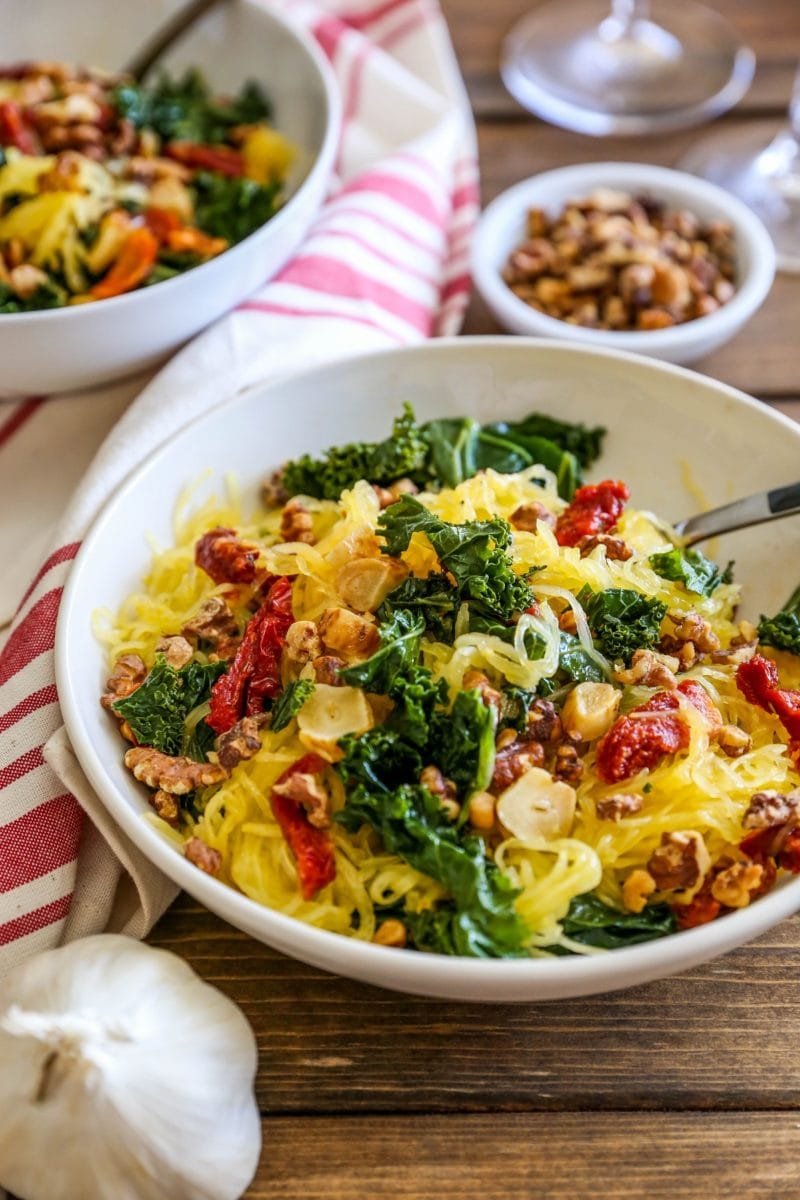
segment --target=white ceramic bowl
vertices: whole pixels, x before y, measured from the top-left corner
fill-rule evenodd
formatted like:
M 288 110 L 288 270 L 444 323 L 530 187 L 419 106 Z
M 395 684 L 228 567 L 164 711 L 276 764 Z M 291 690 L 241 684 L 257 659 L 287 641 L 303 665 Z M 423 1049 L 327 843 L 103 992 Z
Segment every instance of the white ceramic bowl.
M 520 182 L 497 197 L 482 214 L 473 243 L 472 270 L 474 283 L 498 321 L 512 333 L 569 340 L 590 346 L 611 348 L 643 354 L 674 363 L 690 363 L 708 354 L 732 338 L 762 304 L 771 287 L 775 270 L 775 254 L 772 240 L 760 221 L 747 206 L 724 190 L 694 176 L 671 169 L 643 164 L 609 162 L 584 164 L 548 171 Z M 735 297 L 713 314 L 663 330 L 619 332 L 584 328 L 547 316 L 520 300 L 505 283 L 501 273 L 511 253 L 525 240 L 527 210 L 536 206 L 556 215 L 569 200 L 585 197 L 599 186 L 637 193 L 646 192 L 666 201 L 670 208 L 687 208 L 704 219 L 726 218 L 734 227 L 738 256 L 738 277 Z
M 0 317 L 1 394 L 51 393 L 92 386 L 155 364 L 276 274 L 299 245 L 324 199 L 337 150 L 340 124 L 338 90 L 329 65 L 313 38 L 255 0 L 240 0 L 213 9 L 159 63 L 174 73 L 196 64 L 220 93 L 233 93 L 250 77 L 262 84 L 273 102 L 275 126 L 301 149 L 290 179 L 286 204 L 271 220 L 239 244 L 209 262 L 161 284 L 94 304 Z M 31 15 L 29 0 L 6 0 L 3 13 L 3 62 L 55 58 L 118 69 L 179 4 L 176 0 L 137 0 L 136 5 L 115 5 L 112 21 L 106 0 L 81 0 L 80 10 L 63 0 L 44 0 Z
M 412 400 L 420 419 L 467 413 L 480 419 L 519 418 L 535 408 L 570 420 L 601 421 L 609 427 L 605 451 L 593 477 L 621 476 L 631 484 L 634 502 L 677 520 L 694 510 L 686 485 L 687 471 L 713 504 L 796 478 L 800 427 L 734 390 L 702 376 L 634 356 L 524 339 L 478 338 L 434 341 L 418 347 L 347 360 L 249 392 L 186 428 L 136 471 L 107 505 L 79 553 L 64 594 L 57 632 L 56 662 L 59 698 L 73 747 L 88 778 L 126 834 L 163 871 L 212 910 L 259 939 L 292 956 L 337 973 L 412 993 L 485 1001 L 549 999 L 622 988 L 693 966 L 745 941 L 800 908 L 800 880 L 788 880 L 749 907 L 705 926 L 650 943 L 587 958 L 511 961 L 452 958 L 388 949 L 319 930 L 263 907 L 193 867 L 143 819 L 150 806 L 125 767 L 118 729 L 98 703 L 108 666 L 91 630 L 91 613 L 100 606 L 114 608 L 139 585 L 149 563 L 148 533 L 171 545 L 173 507 L 187 480 L 213 465 L 216 478 L 199 488 L 198 503 L 233 470 L 244 487 L 244 498 L 255 506 L 259 481 L 268 469 L 303 451 L 317 452 L 350 439 L 381 439 L 404 400 Z M 791 519 L 722 539 L 720 559 L 736 558 L 737 576 L 746 585 L 746 615 L 775 610 L 795 586 L 800 550 L 800 519 Z

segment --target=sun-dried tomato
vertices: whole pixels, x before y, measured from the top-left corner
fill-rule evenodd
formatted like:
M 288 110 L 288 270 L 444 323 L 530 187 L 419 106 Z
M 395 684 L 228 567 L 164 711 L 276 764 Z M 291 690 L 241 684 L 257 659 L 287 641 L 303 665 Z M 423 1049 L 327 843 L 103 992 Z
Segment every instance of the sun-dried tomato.
M 248 623 L 229 670 L 216 681 L 211 690 L 210 707 L 207 723 L 218 735 L 227 732 L 243 715 L 253 715 L 264 711 L 264 701 L 275 697 L 281 688 L 280 659 L 287 631 L 293 620 L 291 605 L 292 597 L 292 581 L 282 576 L 272 584 L 263 604 Z
M 583 537 L 607 532 L 615 527 L 630 495 L 629 490 L 622 481 L 607 480 L 595 485 L 585 485 L 577 490 L 573 499 L 557 520 L 555 531 L 557 542 L 563 546 L 576 546 Z
M 28 155 L 34 155 L 38 152 L 33 132 L 26 121 L 22 110 L 18 104 L 10 100 L 0 101 L 0 145 L 13 147 Z
M 774 662 L 756 654 L 752 659 L 739 665 L 736 678 L 738 688 L 749 702 L 778 717 L 792 740 L 800 739 L 800 691 L 780 688 L 777 666 Z
M 161 244 L 166 242 L 169 234 L 182 228 L 182 221 L 173 211 L 153 206 L 145 209 L 143 215 L 145 223 Z
M 217 527 L 200 537 L 195 546 L 195 563 L 206 572 L 215 583 L 250 583 L 255 577 L 258 552 L 256 548 L 240 541 L 235 530 L 221 527 Z
M 312 825 L 305 810 L 299 802 L 284 795 L 278 795 L 273 792 L 270 797 L 270 804 L 276 820 L 295 858 L 301 892 L 304 899 L 309 900 L 323 887 L 333 881 L 336 871 L 333 843 L 328 833 Z M 283 783 L 296 773 L 317 774 L 330 765 L 317 754 L 307 754 L 300 758 L 282 773 L 276 783 Z
M 710 890 L 710 883 L 706 883 L 687 905 L 675 905 L 673 908 L 679 928 L 684 930 L 694 928 L 712 921 L 718 916 L 722 908 L 721 903 L 712 896 Z
M 598 774 L 605 782 L 614 783 L 628 778 L 642 770 L 656 766 L 663 756 L 686 748 L 689 743 L 689 732 L 685 723 L 672 713 L 646 712 L 639 716 L 630 715 L 619 718 L 597 746 L 596 763 Z
M 677 711 L 681 705 L 677 694 L 683 695 L 703 717 L 711 729 L 719 728 L 722 724 L 721 714 L 701 685 L 691 680 L 684 680 L 674 690 L 657 692 L 648 700 L 634 710 L 639 712 L 656 711 Z
M 800 829 L 795 827 L 789 832 L 777 857 L 777 864 L 783 869 L 795 874 L 800 874 Z
M 212 171 L 232 177 L 239 177 L 245 175 L 245 164 L 243 156 L 237 151 L 229 147 L 221 145 L 208 145 L 186 141 L 175 141 L 167 144 L 163 152 L 166 156 L 191 168 Z

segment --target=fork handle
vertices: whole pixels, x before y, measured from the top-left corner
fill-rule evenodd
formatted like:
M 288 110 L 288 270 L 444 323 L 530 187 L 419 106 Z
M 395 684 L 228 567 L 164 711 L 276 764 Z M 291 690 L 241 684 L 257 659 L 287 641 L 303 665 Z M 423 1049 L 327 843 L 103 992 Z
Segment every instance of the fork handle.
M 741 499 L 678 523 L 675 528 L 681 536 L 684 545 L 689 546 L 708 538 L 784 517 L 800 512 L 800 481 Z

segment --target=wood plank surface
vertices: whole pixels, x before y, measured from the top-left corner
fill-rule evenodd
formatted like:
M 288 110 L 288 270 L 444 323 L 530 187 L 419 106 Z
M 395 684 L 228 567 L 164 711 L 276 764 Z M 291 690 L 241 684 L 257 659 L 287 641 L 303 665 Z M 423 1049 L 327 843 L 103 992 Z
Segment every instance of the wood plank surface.
M 584 1114 L 366 1118 L 281 1119 L 264 1122 L 265 1155 L 247 1200 L 541 1200 L 574 1200 L 578 1197 L 623 1200 L 796 1200 L 800 1192 L 797 1152 L 798 1124 L 795 1114 L 706 1115 L 701 1122 L 692 1115 L 621 1113 Z
M 258 1100 L 264 1114 L 518 1110 L 607 1109 L 792 1109 L 798 1106 L 798 1061 L 790 1047 L 800 1045 L 800 920 L 789 920 L 754 943 L 684 975 L 623 992 L 571 1001 L 515 1005 L 465 1004 L 405 996 L 325 974 L 260 945 L 183 897 L 162 921 L 150 941 L 178 952 L 205 978 L 238 1002 L 255 1029 L 259 1047 Z

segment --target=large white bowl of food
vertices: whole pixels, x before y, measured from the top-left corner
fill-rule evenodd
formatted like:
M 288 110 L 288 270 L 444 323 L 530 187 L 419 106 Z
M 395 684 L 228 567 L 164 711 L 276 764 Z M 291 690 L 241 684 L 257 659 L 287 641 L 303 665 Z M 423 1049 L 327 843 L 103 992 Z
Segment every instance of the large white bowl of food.
M 448 341 L 352 360 L 253 391 L 186 429 L 138 470 L 108 505 L 81 549 L 64 596 L 57 638 L 58 689 L 68 731 L 86 775 L 129 837 L 167 874 L 220 915 L 271 945 L 318 966 L 389 987 L 474 1001 L 541 999 L 619 988 L 689 967 L 756 935 L 800 906 L 799 627 L 796 586 L 800 523 L 793 519 L 732 535 L 704 553 L 682 547 L 672 523 L 703 507 L 793 479 L 800 429 L 745 396 L 707 378 L 628 355 L 499 337 Z
M 325 196 L 338 143 L 339 99 L 330 67 L 313 38 L 278 14 L 248 0 L 213 11 L 188 32 L 140 84 L 123 71 L 126 60 L 176 6 L 166 0 L 150 0 L 122 23 L 108 22 L 102 3 L 83 5 L 79 23 L 68 5 L 47 5 L 47 22 L 8 19 L 0 77 L 0 347 L 4 363 L 3 394 L 56 392 L 89 386 L 153 365 L 274 275 L 297 248 Z

